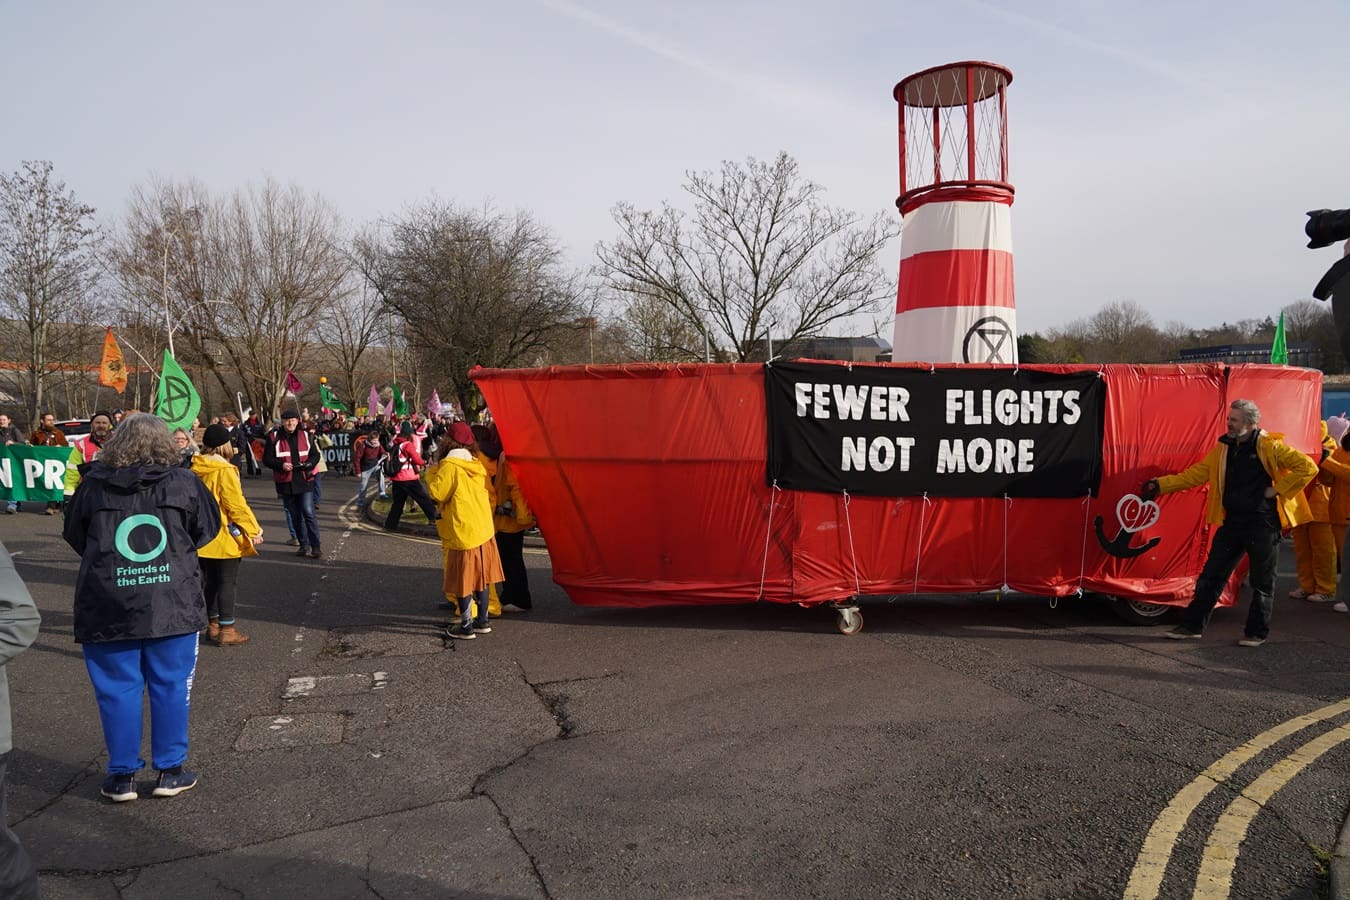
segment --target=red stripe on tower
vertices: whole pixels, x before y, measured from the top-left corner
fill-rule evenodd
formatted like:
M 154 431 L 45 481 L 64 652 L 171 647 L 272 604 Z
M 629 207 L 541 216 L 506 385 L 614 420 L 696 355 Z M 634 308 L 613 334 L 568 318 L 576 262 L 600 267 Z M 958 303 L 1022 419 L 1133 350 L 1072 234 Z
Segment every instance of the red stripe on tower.
M 922 71 L 899 82 L 893 94 L 900 105 L 900 196 L 896 202 L 904 218 L 892 360 L 1016 364 L 1016 325 L 1010 211 L 1014 190 L 1007 180 L 1006 91 L 1012 73 L 992 63 L 964 62 Z

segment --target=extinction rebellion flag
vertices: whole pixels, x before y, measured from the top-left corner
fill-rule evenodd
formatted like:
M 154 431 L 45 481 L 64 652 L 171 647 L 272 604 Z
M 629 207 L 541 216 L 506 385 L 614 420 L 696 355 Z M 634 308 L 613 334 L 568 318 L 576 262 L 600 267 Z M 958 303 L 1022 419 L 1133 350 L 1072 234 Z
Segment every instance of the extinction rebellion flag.
M 785 489 L 886 496 L 1015 497 L 1079 497 L 1096 492 L 1101 478 L 1106 384 L 1095 372 L 1064 374 L 1018 369 L 909 369 L 780 361 L 765 367 L 768 432 L 767 479 Z

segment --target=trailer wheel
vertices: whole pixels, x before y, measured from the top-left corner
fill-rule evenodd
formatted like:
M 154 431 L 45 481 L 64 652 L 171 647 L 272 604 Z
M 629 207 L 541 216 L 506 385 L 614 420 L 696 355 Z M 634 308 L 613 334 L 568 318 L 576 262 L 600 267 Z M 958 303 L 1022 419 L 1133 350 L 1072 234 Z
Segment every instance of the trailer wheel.
M 838 614 L 837 627 L 841 634 L 848 636 L 855 635 L 861 632 L 864 623 L 862 615 L 856 607 L 840 608 Z
M 1119 617 L 1128 624 L 1137 625 L 1153 625 L 1161 623 L 1173 611 L 1174 607 L 1168 605 L 1149 602 L 1132 598 L 1113 597 L 1111 599 L 1112 608 Z

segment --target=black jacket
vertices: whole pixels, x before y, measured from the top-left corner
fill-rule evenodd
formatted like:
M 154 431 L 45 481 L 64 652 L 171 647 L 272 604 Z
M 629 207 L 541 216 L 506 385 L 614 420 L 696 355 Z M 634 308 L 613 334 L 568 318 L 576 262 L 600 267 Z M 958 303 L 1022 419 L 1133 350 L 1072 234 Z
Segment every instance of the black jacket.
M 293 469 L 288 472 L 283 469 L 284 461 L 278 459 L 277 447 L 280 442 L 287 442 L 292 460 L 299 460 L 299 428 L 294 432 L 288 432 L 280 426 L 269 432 L 263 454 L 262 465 L 275 471 L 273 476 L 278 496 L 313 492 L 314 469 L 317 465 L 321 454 L 313 434 L 307 434 L 308 452 L 305 459 L 292 463 Z
M 74 638 L 79 643 L 167 637 L 199 631 L 207 624 L 204 595 L 196 551 L 218 535 L 221 516 L 216 502 L 201 480 L 189 469 L 146 464 L 116 470 L 97 461 L 88 465 L 66 513 L 63 537 L 81 557 L 74 602 Z

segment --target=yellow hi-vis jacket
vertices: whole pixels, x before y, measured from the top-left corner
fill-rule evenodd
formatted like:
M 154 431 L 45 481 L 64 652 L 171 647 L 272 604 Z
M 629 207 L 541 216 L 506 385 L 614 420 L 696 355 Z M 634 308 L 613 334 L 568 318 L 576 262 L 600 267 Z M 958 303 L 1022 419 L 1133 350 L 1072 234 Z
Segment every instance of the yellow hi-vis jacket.
M 1258 459 L 1273 481 L 1281 524 L 1286 529 L 1313 521 L 1311 510 L 1302 490 L 1318 473 L 1318 465 L 1305 454 L 1283 443 L 1283 435 L 1259 431 L 1256 437 Z M 1225 518 L 1223 499 L 1228 445 L 1220 441 L 1203 459 L 1179 473 L 1158 478 L 1159 492 L 1165 494 L 1189 489 L 1209 483 L 1206 522 L 1221 525 Z

